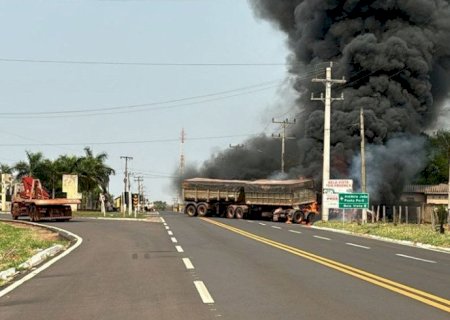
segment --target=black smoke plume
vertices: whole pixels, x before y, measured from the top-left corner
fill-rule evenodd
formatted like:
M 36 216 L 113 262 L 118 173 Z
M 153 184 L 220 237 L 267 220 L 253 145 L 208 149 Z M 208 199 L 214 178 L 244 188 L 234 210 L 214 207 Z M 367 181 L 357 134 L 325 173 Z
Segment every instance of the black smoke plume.
M 297 124 L 290 132 L 298 137 L 288 148 L 286 164 L 290 178 L 298 175 L 313 177 L 320 183 L 322 170 L 323 131 L 323 103 L 310 101 L 311 92 L 317 94 L 324 91 L 323 84 L 311 83 L 311 77 L 305 80 L 305 75 L 316 69 L 315 77 L 324 78 L 323 68 L 329 61 L 333 61 L 333 78 L 345 77 L 347 84 L 333 86 L 333 97 L 344 93 L 345 101 L 333 103 L 332 110 L 331 145 L 331 178 L 359 177 L 354 171 L 359 157 L 359 111 L 362 106 L 365 111 L 365 136 L 368 147 L 368 183 L 378 201 L 387 203 L 395 200 L 403 188 L 423 166 L 423 141 L 420 137 L 423 132 L 434 128 L 450 88 L 450 0 L 249 0 L 256 15 L 271 22 L 288 36 L 287 44 L 291 51 L 288 61 L 290 66 L 288 71 L 297 79 L 294 86 L 299 95 L 296 102 Z M 280 166 L 280 142 L 262 136 L 245 142 L 246 148 L 239 150 L 226 150 L 206 161 L 200 169 L 192 174 L 216 178 L 238 178 L 245 179 L 266 178 L 278 170 Z

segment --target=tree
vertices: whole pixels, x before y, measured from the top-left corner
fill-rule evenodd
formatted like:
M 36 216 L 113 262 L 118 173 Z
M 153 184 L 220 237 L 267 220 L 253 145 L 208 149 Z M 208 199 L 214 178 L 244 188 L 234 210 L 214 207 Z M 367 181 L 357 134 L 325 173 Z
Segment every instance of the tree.
M 6 164 L 0 164 L 0 172 L 3 173 L 12 174 L 13 172 L 13 168 Z
M 92 207 L 92 199 L 95 192 L 98 199 L 98 192 L 106 193 L 108 192 L 108 188 L 110 176 L 115 174 L 114 170 L 105 164 L 107 157 L 107 153 L 101 153 L 97 155 L 94 155 L 92 150 L 88 147 L 86 147 L 84 156 L 77 159 L 75 163 L 74 170 L 79 176 L 80 189 L 88 196 L 89 202 L 89 207 Z
M 421 184 L 426 184 L 433 185 L 443 183 L 448 183 L 449 171 L 450 141 L 450 131 L 446 130 L 440 130 L 433 135 L 428 137 L 428 147 L 427 145 L 428 162 L 425 168 L 421 173 L 418 182 Z
M 154 209 L 158 211 L 162 211 L 166 210 L 167 206 L 167 203 L 162 201 L 154 201 Z
M 45 159 L 42 153 L 40 152 L 33 153 L 29 151 L 26 151 L 27 161 L 21 161 L 17 162 L 14 166 L 14 170 L 16 173 L 16 178 L 19 179 L 25 176 L 31 176 L 35 178 L 40 179 L 41 183 L 47 188 L 51 188 L 49 166 L 51 165 L 51 161 Z

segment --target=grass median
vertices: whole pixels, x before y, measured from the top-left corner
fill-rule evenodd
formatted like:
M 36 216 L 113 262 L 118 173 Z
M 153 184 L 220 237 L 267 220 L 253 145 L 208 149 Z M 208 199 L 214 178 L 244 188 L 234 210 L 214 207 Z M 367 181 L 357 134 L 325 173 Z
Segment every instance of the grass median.
M 444 234 L 440 234 L 432 229 L 431 225 L 398 224 L 396 225 L 388 223 L 361 224 L 355 223 L 344 223 L 335 221 L 324 222 L 320 221 L 313 224 L 316 226 L 344 230 L 357 234 L 378 236 L 398 240 L 403 240 L 446 248 L 450 248 L 450 232 L 448 231 Z
M 56 244 L 61 244 L 68 247 L 69 241 L 60 238 L 58 234 L 47 229 L 27 225 L 4 222 L 0 222 L 0 271 L 2 271 L 13 267 L 17 268 L 21 264 L 38 252 L 48 248 Z M 0 286 L 2 283 L 0 279 Z

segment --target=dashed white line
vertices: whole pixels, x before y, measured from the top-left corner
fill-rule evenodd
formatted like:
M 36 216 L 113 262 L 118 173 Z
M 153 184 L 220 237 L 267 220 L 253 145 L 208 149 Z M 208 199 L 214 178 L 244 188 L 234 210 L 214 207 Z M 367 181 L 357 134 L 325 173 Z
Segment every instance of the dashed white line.
M 194 281 L 194 284 L 203 302 L 203 303 L 208 304 L 214 303 L 214 301 L 206 287 L 203 281 Z
M 265 226 L 267 224 L 263 223 L 259 223 L 260 225 Z
M 164 224 L 166 222 L 164 218 L 160 217 L 161 220 Z
M 194 269 L 194 267 L 192 263 L 189 258 L 184 258 L 182 259 L 184 264 L 185 264 L 186 269 L 190 270 Z
M 369 247 L 360 245 L 351 243 L 346 243 L 346 245 L 347 245 L 360 248 L 367 249 L 372 249 Z
M 168 235 L 173 235 L 173 232 L 169 230 L 168 233 Z
M 330 240 L 332 239 L 324 237 L 323 237 L 315 235 L 314 236 L 314 237 L 320 239 L 329 241 Z
M 278 229 L 283 229 L 281 227 L 277 226 L 270 226 L 273 228 Z
M 176 250 L 180 253 L 184 252 L 183 248 L 180 246 L 175 246 Z
M 171 241 L 174 243 L 177 243 L 178 242 L 176 238 L 175 237 L 171 237 Z
M 167 230 L 171 229 L 167 226 L 165 226 L 165 229 Z
M 245 220 L 250 223 L 254 223 L 254 221 L 250 220 Z
M 290 232 L 298 234 L 301 234 L 302 232 L 295 230 L 287 230 Z
M 420 261 L 430 263 L 437 263 L 436 261 L 423 259 L 415 257 L 402 254 L 395 254 L 398 256 L 411 259 Z

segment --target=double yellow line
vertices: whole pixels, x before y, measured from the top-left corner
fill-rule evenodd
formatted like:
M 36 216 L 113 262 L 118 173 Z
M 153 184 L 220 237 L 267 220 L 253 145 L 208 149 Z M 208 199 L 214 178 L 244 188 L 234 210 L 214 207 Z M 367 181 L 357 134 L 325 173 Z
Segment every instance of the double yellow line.
M 450 300 L 436 296 L 431 294 L 384 278 L 344 264 L 295 248 L 245 231 L 219 222 L 208 218 L 200 218 L 202 220 L 246 237 L 268 245 L 293 254 L 307 259 L 336 270 L 397 293 L 411 298 L 449 313 L 450 313 Z

